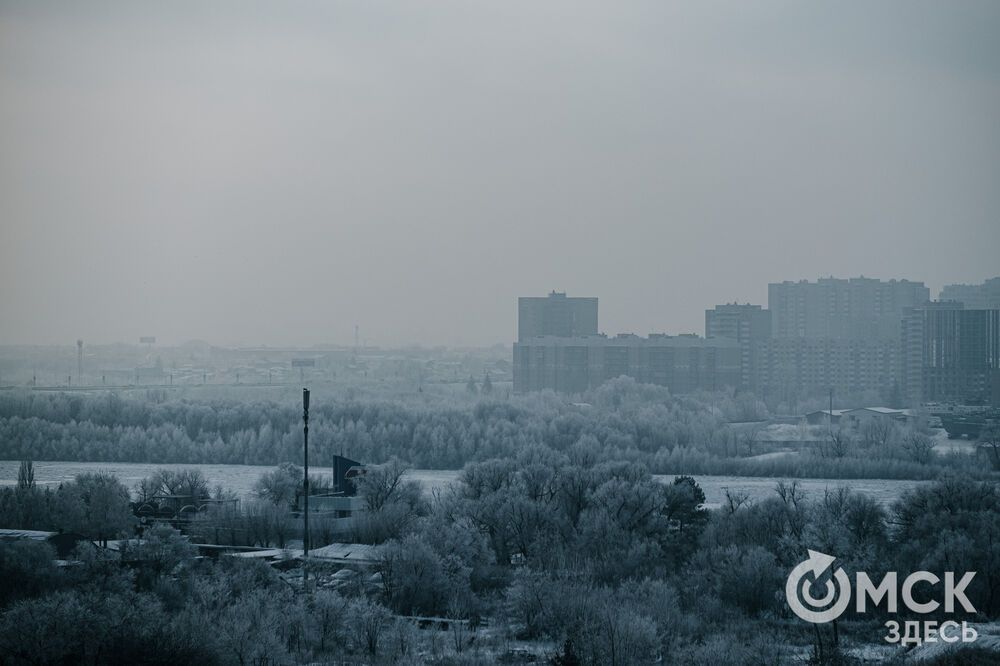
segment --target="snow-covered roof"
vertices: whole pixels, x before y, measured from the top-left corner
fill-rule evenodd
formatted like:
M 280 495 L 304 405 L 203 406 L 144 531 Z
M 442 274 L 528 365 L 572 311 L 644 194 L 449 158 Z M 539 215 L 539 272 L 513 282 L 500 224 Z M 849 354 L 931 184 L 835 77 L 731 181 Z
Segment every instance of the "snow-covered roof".
M 114 551 L 120 551 L 131 546 L 136 546 L 141 543 L 140 539 L 132 538 L 134 539 L 108 540 L 106 546 L 107 550 Z
M 56 535 L 58 532 L 20 529 L 0 529 L 0 539 L 21 539 L 44 540 Z
M 885 407 L 864 407 L 848 411 L 869 411 L 886 414 L 891 414 L 902 413 L 902 410 L 889 408 Z
M 308 555 L 312 558 L 336 560 L 359 561 L 372 561 L 376 559 L 376 547 L 371 545 L 363 544 L 355 544 L 336 543 L 310 550 Z
M 229 553 L 234 557 L 254 559 L 259 558 L 267 559 L 268 558 L 276 558 L 281 557 L 284 552 L 282 549 L 264 549 L 266 550 L 261 550 L 238 552 Z

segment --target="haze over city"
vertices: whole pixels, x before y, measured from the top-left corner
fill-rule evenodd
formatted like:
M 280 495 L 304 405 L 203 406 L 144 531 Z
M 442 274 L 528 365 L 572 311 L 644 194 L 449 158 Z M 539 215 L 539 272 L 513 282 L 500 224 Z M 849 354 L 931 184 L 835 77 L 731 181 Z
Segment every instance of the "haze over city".
M 824 7 L 769 1 L 752 13 L 732 6 L 580 3 L 303 3 L 247 7 L 246 3 L 59 3 L 6 1 L 0 12 L 0 344 L 135 343 L 144 334 L 173 345 L 195 337 L 226 345 L 353 343 L 355 328 L 369 345 L 488 345 L 513 342 L 516 297 L 558 291 L 601 298 L 601 331 L 701 332 L 706 308 L 732 301 L 765 304 L 769 281 L 861 276 L 923 280 L 935 297 L 944 284 L 982 281 L 1000 272 L 1000 124 L 1000 11 L 994 3 L 892 2 L 845 11 L 841 2 Z
M 1000 664 L 1000 2 L 706 2 L 262 0 L 0 0 L 0 664 L 198 664 L 480 666 L 487 664 L 800 666 Z

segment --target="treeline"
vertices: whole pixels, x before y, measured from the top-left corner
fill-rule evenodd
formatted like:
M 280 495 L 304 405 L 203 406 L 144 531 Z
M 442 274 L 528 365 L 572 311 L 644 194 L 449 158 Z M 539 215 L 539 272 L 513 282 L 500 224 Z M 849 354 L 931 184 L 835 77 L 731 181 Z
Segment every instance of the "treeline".
M 72 481 L 64 482 L 56 488 L 40 488 L 34 484 L 30 461 L 22 462 L 17 486 L 0 488 L 0 525 L 5 529 L 27 529 L 75 533 L 92 540 L 105 541 L 123 536 L 134 536 L 135 519 L 132 508 L 130 490 L 112 474 L 103 472 L 78 474 Z
M 33 464 L 29 461 L 22 461 L 17 485 L 0 487 L 0 525 L 5 529 L 39 530 L 73 534 L 95 541 L 139 536 L 150 522 L 169 522 L 184 529 L 196 542 L 235 546 L 286 547 L 291 539 L 302 539 L 302 522 L 292 511 L 296 497 L 301 491 L 302 469 L 286 464 L 260 477 L 252 497 L 240 499 L 222 486 L 212 489 L 199 469 L 171 470 L 161 469 L 128 488 L 111 472 L 81 473 L 57 486 L 38 487 L 33 480 Z M 349 537 L 353 531 L 344 527 L 344 521 L 321 515 L 315 517 L 312 524 L 312 545 L 318 547 Z M 328 490 L 322 486 L 326 478 L 310 475 L 313 492 L 320 494 Z M 373 472 L 369 485 L 378 480 L 379 474 Z
M 932 456 L 925 445 L 919 456 L 905 447 L 900 438 L 839 437 L 834 452 L 823 446 L 792 459 L 756 460 L 750 454 L 766 451 L 729 425 L 728 420 L 765 416 L 768 409 L 751 395 L 724 393 L 674 397 L 668 390 L 620 377 L 569 402 L 553 393 L 509 397 L 455 396 L 423 396 L 407 400 L 358 399 L 324 400 L 316 395 L 310 414 L 311 442 L 317 461 L 328 460 L 336 453 L 374 464 L 397 456 L 422 469 L 460 469 L 466 462 L 513 456 L 526 447 L 541 446 L 563 453 L 575 446 L 592 449 L 599 460 L 624 460 L 643 463 L 655 473 L 741 474 L 827 477 L 936 478 L 944 467 L 983 474 L 974 461 L 961 458 L 943 460 Z M 248 403 L 232 400 L 198 401 L 104 395 L 10 392 L 0 395 L 0 458 L 105 462 L 254 464 L 267 466 L 301 458 L 301 408 L 294 404 L 265 401 Z
M 331 579 L 354 582 L 310 593 L 290 583 L 303 580 L 299 571 L 282 578 L 263 564 L 224 558 L 217 563 L 196 560 L 188 541 L 168 527 L 157 527 L 117 554 L 81 545 L 70 567 L 56 567 L 45 543 L 0 544 L 0 577 L 6 581 L 0 601 L 0 653 L 5 663 L 146 663 L 270 664 L 329 663 L 483 664 L 529 658 L 509 652 L 515 641 L 554 664 L 846 664 L 884 643 L 886 604 L 859 614 L 849 608 L 835 625 L 813 626 L 793 616 L 782 593 L 788 573 L 814 549 L 834 556 L 846 572 L 865 571 L 873 581 L 894 570 L 901 580 L 914 571 L 977 573 L 964 592 L 975 610 L 914 615 L 901 606 L 896 619 L 990 621 L 1000 615 L 1000 486 L 954 477 L 908 491 L 890 507 L 845 488 L 807 497 L 795 482 L 776 484 L 774 496 L 756 503 L 734 494 L 720 511 L 703 510 L 704 494 L 690 476 L 659 484 L 641 464 L 593 461 L 580 449 L 563 454 L 531 446 L 514 457 L 467 465 L 453 489 L 429 500 L 405 481 L 403 466 L 395 462 L 372 470 L 359 489 L 366 509 L 355 536 L 378 546 L 372 570 L 332 572 Z M 997 663 L 996 654 L 957 645 L 958 652 L 925 663 Z M 65 502 L 100 506 L 121 496 L 112 479 L 102 480 L 107 493 L 67 493 Z M 413 616 L 446 618 L 449 629 L 419 628 Z M 95 478 L 82 475 L 75 485 L 93 484 Z M 917 600 L 927 601 L 928 589 L 920 589 Z M 31 490 L 27 480 L 15 492 Z
M 802 454 L 759 458 L 722 457 L 691 447 L 677 447 L 660 451 L 650 457 L 648 464 L 655 473 L 665 474 L 678 473 L 697 475 L 712 475 L 790 478 L 931 480 L 941 477 L 943 473 L 962 472 L 978 478 L 988 474 L 988 468 L 984 468 L 981 461 L 969 455 L 958 453 L 934 458 L 925 462 L 918 462 L 900 456 L 864 449 L 842 457 L 825 456 L 818 450 L 807 451 Z
M 787 575 L 812 549 L 833 555 L 847 572 L 865 571 L 874 581 L 895 570 L 901 580 L 914 571 L 977 573 L 965 592 L 975 611 L 918 615 L 901 610 L 904 619 L 987 621 L 1000 615 L 1000 540 L 1000 485 L 954 477 L 909 491 L 887 509 L 871 497 L 842 488 L 808 497 L 795 482 L 777 483 L 773 497 L 756 503 L 732 493 L 720 511 L 702 510 L 703 492 L 690 477 L 677 477 L 672 484 L 655 483 L 643 466 L 624 462 L 595 464 L 577 454 L 565 456 L 536 448 L 511 459 L 485 461 L 465 467 L 459 485 L 394 534 L 380 548 L 377 568 L 382 587 L 378 600 L 397 614 L 437 614 L 474 620 L 489 616 L 516 639 L 548 641 L 560 646 L 550 664 L 721 663 L 852 663 L 852 649 L 863 655 L 871 645 L 884 643 L 885 606 L 860 614 L 849 609 L 836 626 L 815 628 L 792 615 L 782 593 Z M 968 653 L 952 663 L 996 663 L 996 655 Z M 924 589 L 920 601 L 935 594 Z
M 217 562 L 194 560 L 194 550 L 174 529 L 157 528 L 127 554 L 131 565 L 84 546 L 76 551 L 73 567 L 56 567 L 49 547 L 43 543 L 0 543 L 0 570 L 20 600 L 4 604 L 0 619 L 0 662 L 7 664 L 197 664 L 226 666 L 328 663 L 334 658 L 351 659 L 336 663 L 371 663 L 374 656 L 385 658 L 387 663 L 416 663 L 407 658 L 416 647 L 417 631 L 413 624 L 393 617 L 386 608 L 361 596 L 346 596 L 324 589 L 308 595 L 298 594 L 265 563 L 225 558 Z

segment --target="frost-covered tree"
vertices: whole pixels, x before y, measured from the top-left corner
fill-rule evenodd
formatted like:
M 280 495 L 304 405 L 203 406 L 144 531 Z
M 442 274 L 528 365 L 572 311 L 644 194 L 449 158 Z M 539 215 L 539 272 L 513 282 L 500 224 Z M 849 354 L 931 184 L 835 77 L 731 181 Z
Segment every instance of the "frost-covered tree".
M 17 483 L 17 488 L 21 490 L 27 490 L 35 487 L 34 471 L 32 460 L 21 460 L 19 467 Z
M 303 485 L 303 473 L 301 468 L 291 463 L 285 462 L 276 469 L 262 474 L 255 484 L 254 491 L 259 497 L 272 503 L 277 506 L 287 506 L 293 504 Z
M 113 474 L 106 472 L 78 474 L 72 482 L 63 485 L 57 492 L 61 499 L 62 513 L 60 517 L 61 527 L 70 531 L 75 531 L 93 540 L 100 540 L 106 545 L 107 541 L 129 533 L 137 521 L 132 512 L 128 489 Z

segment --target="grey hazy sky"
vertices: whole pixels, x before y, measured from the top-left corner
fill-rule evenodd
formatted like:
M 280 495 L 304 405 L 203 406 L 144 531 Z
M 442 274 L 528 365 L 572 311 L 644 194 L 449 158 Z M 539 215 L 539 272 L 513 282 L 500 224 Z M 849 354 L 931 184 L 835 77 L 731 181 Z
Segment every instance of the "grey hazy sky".
M 351 343 L 356 322 L 369 344 L 491 344 L 513 340 L 515 297 L 557 290 L 600 298 L 600 329 L 613 332 L 702 332 L 704 308 L 734 300 L 766 304 L 767 282 L 835 275 L 925 280 L 934 295 L 947 282 L 977 282 L 1000 273 L 1000 8 L 997 2 L 551 2 L 140 2 L 0 2 L 0 343 L 132 342 L 148 333 L 169 344 L 197 337 L 225 345 Z

